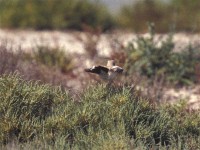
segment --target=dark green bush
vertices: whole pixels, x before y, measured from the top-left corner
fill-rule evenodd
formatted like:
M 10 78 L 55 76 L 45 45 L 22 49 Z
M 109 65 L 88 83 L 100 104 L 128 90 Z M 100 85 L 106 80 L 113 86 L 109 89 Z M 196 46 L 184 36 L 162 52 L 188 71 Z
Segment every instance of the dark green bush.
M 157 29 L 159 32 L 168 31 L 171 24 L 172 24 L 170 20 L 168 10 L 168 6 L 163 2 L 159 0 L 141 0 L 143 1 L 138 1 L 134 3 L 131 5 L 124 6 L 122 7 L 118 17 L 119 25 L 121 25 L 123 27 L 130 28 L 137 32 L 145 31 L 146 30 L 146 26 L 148 22 L 153 22 L 158 26 Z
M 179 52 L 173 52 L 174 44 L 172 40 L 173 36 L 172 35 L 168 35 L 165 41 L 155 41 L 155 32 L 152 26 L 149 33 L 151 37 L 138 37 L 136 41 L 135 40 L 136 45 L 134 47 L 134 43 L 130 43 L 126 50 L 128 58 L 125 66 L 129 73 L 130 74 L 136 71 L 137 71 L 142 75 L 144 75 L 150 78 L 165 78 L 165 81 L 170 81 L 176 84 L 182 83 L 184 84 L 188 84 L 196 82 L 195 69 L 196 65 L 199 63 L 198 55 L 199 57 L 199 51 L 197 48 L 193 48 L 191 45 L 187 47 Z M 162 42 L 159 44 L 162 46 L 158 46 L 158 42 Z
M 52 88 L 47 85 L 39 85 L 38 83 L 26 82 L 20 78 L 16 75 L 4 75 L 0 77 L 0 83 L 1 87 L 0 92 L 1 101 L 0 112 L 0 131 L 1 129 L 0 142 L 1 144 L 6 143 L 12 140 L 16 137 L 22 142 L 33 139 L 41 127 L 41 121 L 48 117 L 52 112 L 53 107 L 54 107 L 63 101 L 64 99 L 69 101 L 68 94 L 64 93 L 58 88 Z
M 114 24 L 106 8 L 102 4 L 98 3 L 91 2 L 90 0 L 55 0 L 13 0 L 0 0 L 0 14 L 1 22 L 0 26 L 8 28 L 22 28 L 45 29 L 76 29 L 80 30 L 83 29 L 83 26 L 89 26 L 95 28 L 99 27 L 103 30 L 106 30 L 112 28 Z
M 199 148 L 200 119 L 198 112 L 188 113 L 184 106 L 153 106 L 148 100 L 141 97 L 136 90 L 129 86 L 113 87 L 108 87 L 105 85 L 96 85 L 85 89 L 78 99 L 72 98 L 67 91 L 63 91 L 58 87 L 51 87 L 47 85 L 38 85 L 38 83 L 24 81 L 18 75 L 4 75 L 0 77 L 0 86 L 1 84 L 0 95 L 1 102 L 0 109 L 0 143 L 2 148 L 9 147 L 9 143 L 21 149 L 33 149 L 37 148 L 42 149 L 65 149 L 70 147 L 72 149 L 132 149 L 138 147 L 148 148 L 153 147 L 159 147 L 164 150 L 167 146 L 173 148 L 179 149 L 183 147 L 190 148 L 192 147 Z
M 156 24 L 158 33 L 159 32 L 167 32 L 171 29 L 175 30 L 176 31 L 186 31 L 191 32 L 196 31 L 200 31 L 200 19 L 198 14 L 200 13 L 199 6 L 200 8 L 200 2 L 198 1 L 182 0 L 170 0 L 166 1 L 160 0 L 140 0 L 142 1 L 137 1 L 130 5 L 123 6 L 118 16 L 118 23 L 123 27 L 127 27 L 132 29 L 137 32 L 142 32 L 146 31 L 146 24 L 149 22 L 153 22 Z
M 200 63 L 199 58 L 200 54 L 199 56 L 200 49 L 196 47 L 195 49 L 192 45 L 188 45 L 187 47 L 180 52 L 178 53 L 173 53 L 168 62 L 167 70 L 168 80 L 177 83 L 189 84 L 194 83 L 198 80 L 198 76 L 196 73 L 197 65 Z

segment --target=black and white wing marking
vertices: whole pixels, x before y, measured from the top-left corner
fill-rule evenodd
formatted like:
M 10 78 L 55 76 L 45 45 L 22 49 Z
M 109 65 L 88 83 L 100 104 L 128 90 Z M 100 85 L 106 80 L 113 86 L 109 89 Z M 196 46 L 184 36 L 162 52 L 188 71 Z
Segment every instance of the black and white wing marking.
M 101 66 L 93 66 L 92 68 L 86 69 L 84 70 L 87 72 L 98 74 L 100 75 L 101 74 L 106 74 L 110 71 L 109 70 L 107 67 Z
M 110 69 L 111 72 L 122 73 L 123 72 L 123 68 L 122 68 L 118 66 L 114 66 L 111 68 Z

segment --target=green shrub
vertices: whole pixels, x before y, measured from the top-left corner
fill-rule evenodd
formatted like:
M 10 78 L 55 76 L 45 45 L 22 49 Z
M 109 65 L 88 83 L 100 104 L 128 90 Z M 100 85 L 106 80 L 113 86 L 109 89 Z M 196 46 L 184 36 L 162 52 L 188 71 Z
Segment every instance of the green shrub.
M 132 5 L 126 5 L 122 7 L 118 16 L 118 23 L 123 27 L 130 28 L 137 32 L 142 32 L 146 31 L 146 24 L 149 22 L 153 22 L 156 24 L 158 33 L 159 32 L 168 32 L 170 28 L 171 29 L 178 31 L 187 31 L 191 32 L 196 31 L 200 31 L 200 26 L 199 21 L 200 23 L 199 15 L 198 15 L 200 11 L 199 9 L 200 5 L 199 1 L 179 0 L 170 0 L 166 1 L 160 0 L 140 0 L 142 1 L 137 1 L 132 3 Z
M 180 83 L 187 84 L 195 83 L 198 79 L 198 77 L 196 73 L 196 68 L 199 63 L 199 52 L 200 52 L 198 48 L 193 48 L 193 46 L 191 45 L 189 45 L 179 53 L 175 53 L 170 57 L 167 68 L 168 68 L 167 73 L 169 75 L 167 79 L 176 83 Z
M 38 30 L 45 29 L 76 29 L 80 30 L 83 29 L 83 25 L 92 26 L 90 27 L 96 28 L 100 27 L 102 30 L 106 30 L 112 28 L 114 24 L 111 17 L 103 4 L 91 2 L 90 0 L 56 0 L 58 1 L 52 0 L 14 0 L 16 1 L 10 0 L 0 0 L 0 14 L 1 22 L 0 26 L 8 28 L 27 28 L 40 29 Z
M 64 99 L 69 101 L 69 97 L 68 97 L 67 93 L 63 93 L 59 88 L 52 88 L 47 85 L 39 85 L 38 83 L 26 82 L 20 78 L 16 75 L 12 76 L 13 75 L 4 75 L 0 77 L 0 84 L 2 88 L 0 90 L 1 103 L 0 108 L 0 128 L 1 132 L 0 139 L 0 143 L 6 143 L 13 140 L 13 138 L 17 137 L 19 141 L 24 142 L 33 139 L 42 128 L 41 121 L 48 117 L 52 112 L 53 107 L 54 107 L 63 101 Z
M 130 43 L 126 49 L 127 55 L 128 57 L 125 66 L 129 73 L 130 74 L 136 71 L 138 71 L 141 75 L 145 75 L 149 78 L 158 78 L 160 79 L 165 78 L 165 81 L 170 81 L 174 83 L 175 84 L 190 84 L 195 82 L 196 81 L 195 70 L 196 65 L 199 63 L 199 58 L 198 60 L 199 53 L 198 49 L 193 48 L 191 45 L 187 47 L 179 52 L 173 52 L 174 44 L 172 40 L 173 36 L 172 35 L 168 35 L 166 39 L 164 41 L 155 41 L 155 33 L 154 29 L 150 25 L 150 29 L 149 31 L 150 37 L 138 37 L 136 41 L 136 46 L 132 43 Z M 158 46 L 158 42 L 160 42 L 160 46 Z
M 192 147 L 198 148 L 200 128 L 199 112 L 188 113 L 184 106 L 153 106 L 148 100 L 143 98 L 131 87 L 126 86 L 116 87 L 109 87 L 101 84 L 89 87 L 84 90 L 79 99 L 73 99 L 67 91 L 63 91 L 58 87 L 51 87 L 48 85 L 40 85 L 37 83 L 24 81 L 17 75 L 4 75 L 0 77 L 0 97 L 1 101 L 0 110 L 0 144 L 2 148 L 9 147 L 10 144 L 14 144 L 21 149 L 69 149 L 67 148 L 76 149 L 125 149 L 159 147 L 164 150 L 167 146 L 173 148 L 179 148 L 186 147 L 190 149 Z
M 74 65 L 72 57 L 69 56 L 71 55 L 67 55 L 64 50 L 57 48 L 50 48 L 46 46 L 38 46 L 36 50 L 34 51 L 33 58 L 35 60 L 39 63 L 44 65 L 48 67 L 53 67 L 60 70 L 62 73 L 66 73 L 71 71 L 73 69 Z
M 146 26 L 148 22 L 153 22 L 158 26 L 157 29 L 159 32 L 168 31 L 171 24 L 172 24 L 169 17 L 170 17 L 169 13 L 168 12 L 168 5 L 163 2 L 159 0 L 145 0 L 141 1 L 138 1 L 134 3 L 131 5 L 126 5 L 121 8 L 119 15 L 118 22 L 121 27 L 129 28 L 132 29 L 137 32 L 143 32 L 146 30 Z

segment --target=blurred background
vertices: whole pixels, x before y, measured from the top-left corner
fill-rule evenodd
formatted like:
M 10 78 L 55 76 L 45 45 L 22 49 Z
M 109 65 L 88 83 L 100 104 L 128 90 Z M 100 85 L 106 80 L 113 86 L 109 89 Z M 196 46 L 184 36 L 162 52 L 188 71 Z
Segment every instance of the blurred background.
M 197 87 L 200 80 L 200 39 L 199 35 L 200 27 L 200 1 L 196 0 L 96 0 L 0 0 L 0 74 L 18 72 L 27 80 L 35 80 L 54 85 L 60 85 L 64 88 L 75 89 L 80 89 L 93 82 L 101 82 L 98 77 L 84 73 L 84 68 L 98 64 L 105 65 L 108 59 L 113 59 L 117 60 L 117 64 L 125 69 L 121 83 L 138 85 L 147 95 L 152 95 L 155 99 L 160 100 L 166 99 L 175 100 L 183 94 L 183 98 L 191 95 L 191 92 L 183 89 L 181 94 L 176 92 L 177 87 L 196 86 L 192 88 L 193 97 L 193 101 L 200 99 L 200 91 Z
M 122 0 L 124 1 L 116 0 L 45 0 L 0 0 L 0 18 L 1 16 L 0 25 L 1 28 L 28 28 L 40 30 L 47 29 L 68 29 L 83 30 L 85 26 L 89 26 L 95 28 L 100 28 L 104 31 L 119 28 L 126 29 L 130 29 L 136 32 L 142 32 L 147 31 L 147 22 L 154 22 L 156 26 L 158 32 L 178 31 L 193 32 L 198 32 L 200 29 L 200 2 L 196 0 L 195 1 L 185 0 Z
M 200 149 L 200 119 L 199 115 L 200 101 L 200 0 L 0 0 L 0 149 L 4 150 L 67 149 L 145 149 L 187 149 L 191 150 Z M 83 69 L 98 65 L 106 65 L 109 59 L 115 60 L 117 65 L 123 68 L 124 72 L 114 80 L 111 86 L 94 74 L 87 73 Z

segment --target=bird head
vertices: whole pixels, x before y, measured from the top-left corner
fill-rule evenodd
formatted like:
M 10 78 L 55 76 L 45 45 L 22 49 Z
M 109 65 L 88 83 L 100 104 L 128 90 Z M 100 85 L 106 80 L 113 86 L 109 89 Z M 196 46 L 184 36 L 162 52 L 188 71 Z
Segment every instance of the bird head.
M 114 66 L 115 66 L 115 61 L 113 60 L 108 60 L 107 65 L 108 68 L 110 68 Z

